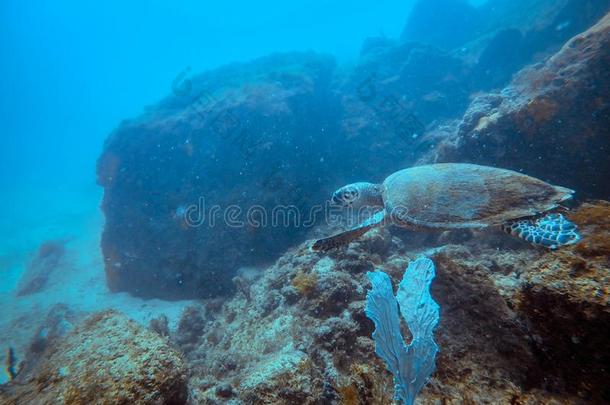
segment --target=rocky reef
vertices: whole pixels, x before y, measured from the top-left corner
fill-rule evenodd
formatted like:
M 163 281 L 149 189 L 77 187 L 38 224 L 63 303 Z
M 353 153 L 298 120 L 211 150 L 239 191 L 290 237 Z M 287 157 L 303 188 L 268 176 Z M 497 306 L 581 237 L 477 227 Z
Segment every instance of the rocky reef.
M 34 356 L 29 356 L 21 365 L 16 379 L 9 384 L 0 387 L 0 402 L 7 404 L 49 404 L 53 403 L 72 404 L 185 404 L 187 396 L 186 370 L 182 355 L 171 347 L 167 340 L 144 328 L 120 314 L 112 311 L 107 311 L 91 315 L 70 332 L 46 346 Z
M 151 320 L 150 331 L 114 311 L 96 313 L 84 319 L 63 306 L 54 307 L 35 335 L 25 358 L 16 368 L 16 379 L 0 387 L 0 402 L 42 404 L 60 400 L 68 404 L 100 403 L 219 404 L 391 404 L 393 393 L 392 375 L 375 353 L 372 337 L 373 323 L 364 314 L 366 291 L 371 288 L 365 272 L 380 269 L 399 282 L 409 261 L 425 255 L 435 262 L 437 274 L 430 291 L 442 310 L 435 338 L 440 348 L 433 375 L 417 399 L 420 404 L 496 404 L 591 404 L 609 401 L 607 360 L 610 356 L 606 342 L 610 320 L 610 201 L 590 201 L 565 214 L 580 227 L 583 237 L 579 244 L 556 251 L 540 249 L 495 230 L 423 234 L 391 228 L 374 229 L 348 246 L 323 255 L 310 250 L 311 240 L 289 250 L 265 270 L 246 269 L 234 278 L 236 293 L 230 299 L 210 298 L 191 304 L 174 327 L 164 316 Z
M 310 241 L 290 250 L 252 282 L 248 290 L 225 302 L 212 300 L 186 310 L 179 327 L 171 332 L 172 340 L 185 351 L 191 377 L 189 383 L 192 403 L 303 404 L 326 404 L 390 403 L 393 391 L 392 376 L 375 354 L 371 333 L 374 325 L 364 314 L 365 294 L 370 286 L 365 274 L 372 269 L 384 270 L 399 282 L 408 262 L 422 255 L 430 256 L 437 266 L 437 277 L 432 286 L 432 295 L 441 305 L 441 320 L 436 334 L 440 350 L 435 373 L 419 398 L 421 404 L 503 403 L 522 404 L 563 404 L 600 403 L 610 398 L 605 382 L 610 376 L 605 365 L 610 354 L 604 341 L 608 335 L 610 308 L 608 298 L 610 231 L 610 202 L 591 202 L 583 205 L 569 215 L 582 228 L 583 243 L 556 252 L 530 247 L 503 234 L 490 232 L 453 236 L 463 242 L 457 244 L 445 243 L 453 237 L 444 234 L 428 247 L 408 248 L 401 238 L 386 230 L 370 231 L 361 240 L 326 255 L 310 252 Z
M 102 243 L 108 284 L 113 291 L 127 291 L 138 296 L 174 299 L 215 296 L 230 291 L 235 271 L 241 266 L 265 263 L 302 239 L 312 222 L 308 215 L 313 206 L 322 204 L 339 184 L 352 180 L 355 172 L 366 178 L 381 180 L 382 176 L 403 166 L 408 143 L 415 131 L 424 132 L 423 124 L 413 117 L 402 138 L 397 140 L 394 132 L 396 115 L 406 111 L 398 98 L 386 91 L 363 72 L 354 75 L 344 86 L 346 95 L 340 92 L 331 58 L 313 54 L 284 54 L 264 58 L 247 64 L 231 66 L 177 82 L 173 94 L 141 118 L 123 123 L 108 139 L 98 163 L 98 181 L 105 189 L 102 207 L 106 220 Z M 418 60 L 436 61 L 436 66 L 443 66 L 448 57 L 424 52 Z M 239 209 L 229 224 L 226 210 L 231 207 Z M 439 102 L 426 102 L 419 108 L 422 112 Z M 431 85 L 445 73 L 437 73 L 427 83 Z M 414 48 L 410 53 L 414 57 L 422 52 Z M 364 92 L 377 85 L 373 95 Z M 422 69 L 413 64 L 411 70 Z

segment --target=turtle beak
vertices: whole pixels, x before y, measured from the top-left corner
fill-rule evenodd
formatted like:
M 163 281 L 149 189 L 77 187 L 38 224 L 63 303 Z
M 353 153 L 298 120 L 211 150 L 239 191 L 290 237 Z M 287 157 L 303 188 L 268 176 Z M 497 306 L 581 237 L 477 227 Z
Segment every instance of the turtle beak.
M 334 193 L 331 199 L 333 205 L 337 205 L 339 206 L 343 205 L 341 201 L 338 197 L 336 193 Z

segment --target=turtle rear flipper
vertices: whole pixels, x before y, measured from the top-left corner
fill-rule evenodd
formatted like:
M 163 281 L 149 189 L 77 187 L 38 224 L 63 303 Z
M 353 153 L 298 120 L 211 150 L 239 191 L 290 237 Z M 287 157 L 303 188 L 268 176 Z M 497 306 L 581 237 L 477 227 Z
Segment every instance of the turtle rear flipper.
M 375 227 L 380 226 L 383 224 L 385 217 L 385 209 L 376 213 L 356 227 L 349 230 L 326 238 L 320 239 L 315 241 L 311 248 L 315 251 L 326 251 L 345 245 L 358 238 L 371 229 Z
M 551 249 L 555 249 L 559 247 L 577 243 L 581 238 L 576 225 L 567 219 L 562 214 L 554 213 L 534 220 L 526 219 L 512 221 L 503 225 L 502 229 L 514 236 L 525 240 L 535 245 L 539 245 Z

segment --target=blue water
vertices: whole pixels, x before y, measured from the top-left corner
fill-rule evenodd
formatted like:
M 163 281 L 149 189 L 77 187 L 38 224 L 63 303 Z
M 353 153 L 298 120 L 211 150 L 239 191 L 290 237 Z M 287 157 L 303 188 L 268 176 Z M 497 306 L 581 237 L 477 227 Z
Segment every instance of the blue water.
M 410 6 L 410 1 L 387 0 L 373 3 L 366 1 L 265 1 L 253 2 L 243 1 L 221 2 L 187 0 L 171 5 L 163 1 L 106 2 L 102 5 L 71 1 L 34 1 L 26 3 L 8 0 L 0 4 L 0 85 L 0 115 L 3 119 L 1 142 L 0 184 L 20 185 L 24 183 L 60 185 L 89 183 L 93 180 L 94 164 L 106 136 L 123 119 L 138 115 L 146 105 L 152 104 L 167 95 L 173 79 L 188 66 L 197 72 L 235 61 L 245 61 L 277 51 L 308 50 L 331 53 L 344 61 L 355 61 L 364 38 L 381 34 L 396 38 L 400 33 Z
M 573 239 L 563 243 L 546 243 L 554 249 L 581 242 L 581 224 L 545 220 L 530 214 L 554 208 L 575 191 L 574 208 L 587 199 L 607 199 L 607 142 L 603 136 L 610 122 L 605 84 L 583 84 L 577 68 L 546 84 L 552 91 L 574 82 L 575 119 L 553 97 L 540 101 L 536 93 L 518 94 L 528 83 L 512 86 L 530 64 L 541 68 L 564 44 L 593 25 L 610 9 L 610 0 L 160 0 L 85 2 L 76 0 L 2 0 L 0 3 L 0 399 L 24 381 L 11 385 L 13 356 L 28 366 L 48 348 L 37 352 L 38 337 L 49 344 L 47 315 L 64 304 L 76 318 L 112 308 L 143 325 L 167 317 L 167 341 L 184 353 L 190 373 L 202 372 L 189 382 L 191 404 L 199 395 L 238 395 L 222 391 L 228 380 L 243 388 L 268 372 L 306 367 L 303 336 L 321 346 L 335 339 L 343 345 L 314 358 L 317 365 L 354 350 L 361 364 L 337 367 L 376 375 L 372 385 L 390 381 L 392 372 L 411 402 L 437 368 L 443 373 L 453 365 L 442 345 L 456 330 L 443 311 L 455 311 L 457 318 L 472 320 L 489 316 L 462 305 L 448 286 L 450 254 L 425 283 L 412 281 L 421 290 L 420 305 L 405 306 L 406 287 L 395 298 L 392 287 L 415 257 L 440 253 L 445 244 L 465 260 L 482 252 L 492 258 L 481 264 L 491 278 L 483 282 L 475 265 L 454 290 L 473 289 L 484 285 L 502 305 L 523 283 L 520 267 L 551 252 L 500 233 L 476 240 L 481 233 L 467 231 L 428 236 L 402 229 L 377 234 L 352 250 L 333 251 L 338 239 L 326 238 L 356 223 L 345 211 L 330 221 L 326 210 L 307 226 L 235 226 L 225 219 L 216 229 L 189 222 L 189 211 L 290 205 L 298 209 L 327 208 L 332 199 L 350 205 L 354 197 L 365 196 L 374 209 L 365 211 L 370 229 L 382 223 L 383 210 L 370 217 L 387 196 L 379 194 L 385 177 L 398 170 L 434 160 L 444 152 L 450 161 L 500 166 L 567 188 L 556 192 L 561 197 L 535 195 L 528 201 L 543 207 L 492 225 L 515 225 L 515 220 L 543 240 L 557 242 L 558 222 L 567 223 Z M 538 394 L 596 396 L 582 372 L 572 388 L 563 371 L 484 383 Z M 535 365 L 544 341 L 510 301 L 498 322 Z M 370 284 L 364 273 L 380 265 L 386 302 L 372 310 L 374 291 L 369 293 L 368 314 L 379 330 L 374 337 L 379 357 L 374 364 L 373 324 L 365 320 L 364 301 Z M 456 186 L 450 195 L 468 203 L 450 201 L 430 175 L 435 201 L 473 216 L 481 202 Z M 427 329 L 429 353 L 413 360 L 419 341 L 400 348 L 407 330 Z M 575 262 L 574 273 L 598 269 L 607 250 L 593 248 L 591 263 Z M 226 334 L 243 350 L 233 363 L 223 360 Z M 578 55 L 597 78 L 601 69 L 590 54 Z M 533 106 L 529 113 L 506 119 L 512 105 Z M 215 380 L 205 373 L 220 362 L 223 374 Z M 458 339 L 460 344 L 475 346 L 482 335 Z M 466 364 L 465 348 L 446 347 Z M 240 336 L 240 320 L 257 336 Z M 488 145 L 476 137 L 494 127 Z M 215 322 L 228 327 L 216 335 L 208 329 Z M 598 279 L 581 283 L 599 293 Z M 588 239 L 597 228 L 589 223 L 582 236 Z M 313 329 L 299 332 L 301 315 Z M 575 332 L 566 338 L 576 346 L 582 336 Z M 413 200 L 428 208 L 431 203 L 419 194 Z M 253 376 L 238 375 L 242 367 L 253 367 Z M 427 394 L 438 395 L 440 377 Z M 250 357 L 250 344 L 265 348 Z M 420 373 L 409 381 L 401 372 Z M 322 372 L 330 381 L 330 362 Z M 497 355 L 510 357 L 512 347 Z

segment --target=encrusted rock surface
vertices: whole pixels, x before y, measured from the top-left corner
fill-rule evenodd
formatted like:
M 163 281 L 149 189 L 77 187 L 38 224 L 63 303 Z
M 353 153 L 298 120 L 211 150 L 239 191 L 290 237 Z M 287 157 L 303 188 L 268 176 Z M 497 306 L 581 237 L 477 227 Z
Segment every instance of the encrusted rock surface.
M 19 372 L 17 380 L 0 389 L 0 403 L 8 404 L 185 404 L 187 396 L 185 365 L 180 353 L 170 347 L 167 340 L 113 311 L 95 313 L 64 337 L 40 353 L 36 367 L 29 367 Z
M 336 98 L 329 92 L 334 66 L 332 58 L 318 55 L 295 53 L 265 57 L 248 64 L 236 64 L 197 76 L 177 78 L 173 94 L 138 119 L 124 122 L 107 141 L 98 165 L 98 182 L 105 187 L 103 206 L 106 221 L 102 242 L 109 288 L 116 291 L 127 291 L 140 296 L 153 296 L 171 299 L 214 296 L 231 290 L 231 280 L 237 268 L 277 254 L 295 242 L 300 232 L 269 232 L 270 227 L 246 224 L 246 211 L 254 205 L 270 211 L 275 206 L 292 204 L 302 210 L 323 198 L 303 193 L 300 200 L 293 198 L 302 190 L 319 190 L 319 178 L 313 175 L 301 179 L 296 189 L 294 179 L 303 172 L 319 173 L 326 168 L 323 157 L 328 157 L 328 151 L 320 149 L 315 158 L 311 155 L 324 131 L 332 131 Z M 223 212 L 229 205 L 243 210 L 237 219 L 242 225 L 228 224 Z M 197 211 L 187 215 L 188 206 L 195 206 Z M 221 207 L 215 214 L 209 210 L 214 206 Z
M 534 337 L 534 342 L 546 373 L 546 384 L 551 388 L 559 390 L 568 389 L 596 402 L 610 401 L 610 369 L 608 365 L 610 358 L 609 339 L 610 331 L 610 202 L 601 202 L 583 204 L 571 217 L 584 228 L 584 240 L 579 244 L 552 254 L 548 254 L 529 264 L 528 271 L 523 276 L 524 287 L 517 296 L 519 311 L 524 314 L 529 329 Z
M 610 64 L 610 13 L 587 31 L 576 36 L 566 43 L 560 51 L 543 63 L 529 67 L 520 72 L 509 85 L 499 93 L 486 94 L 474 99 L 454 135 L 447 139 L 435 149 L 436 161 L 467 161 L 515 169 L 578 190 L 581 196 L 610 199 L 610 161 L 607 157 L 610 150 L 610 76 L 607 71 Z
M 35 373 L 37 369 L 44 360 L 44 357 L 52 347 L 60 343 L 74 328 L 84 317 L 84 314 L 72 311 L 68 306 L 61 304 L 57 304 L 50 308 L 48 312 L 41 322 L 36 328 L 28 343 L 25 347 L 16 347 L 15 349 L 24 354 L 24 359 L 19 364 L 19 374 L 24 375 Z M 15 325 L 15 328 L 26 329 L 19 325 Z M 27 319 L 28 322 L 32 322 L 32 319 Z
M 380 230 L 371 231 L 360 240 L 326 255 L 310 252 L 309 242 L 289 251 L 251 283 L 249 294 L 240 294 L 220 305 L 216 302 L 186 311 L 181 324 L 188 340 L 177 330 L 172 338 L 187 351 L 187 361 L 191 368 L 190 389 L 192 403 L 217 404 L 229 400 L 236 404 L 327 404 L 390 403 L 393 390 L 391 375 L 375 355 L 371 334 L 374 325 L 364 316 L 364 300 L 368 284 L 364 273 L 377 268 L 390 274 L 396 284 L 409 261 L 423 254 L 432 258 L 437 267 L 437 277 L 432 286 L 432 294 L 441 306 L 441 320 L 436 335 L 440 350 L 435 373 L 419 398 L 421 404 L 498 404 L 581 404 L 606 402 L 610 397 L 604 383 L 610 377 L 604 363 L 610 354 L 604 341 L 608 335 L 608 294 L 610 231 L 608 223 L 610 202 L 586 203 L 569 216 L 581 226 L 584 238 L 580 244 L 560 251 L 548 251 L 527 245 L 499 232 L 488 231 L 454 238 L 444 235 L 431 249 L 413 248 L 411 235 Z M 185 325 L 193 318 L 196 325 L 205 324 L 197 338 Z M 443 244 L 443 240 L 462 240 L 460 244 Z

